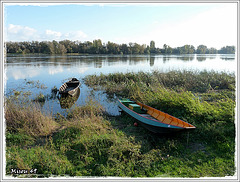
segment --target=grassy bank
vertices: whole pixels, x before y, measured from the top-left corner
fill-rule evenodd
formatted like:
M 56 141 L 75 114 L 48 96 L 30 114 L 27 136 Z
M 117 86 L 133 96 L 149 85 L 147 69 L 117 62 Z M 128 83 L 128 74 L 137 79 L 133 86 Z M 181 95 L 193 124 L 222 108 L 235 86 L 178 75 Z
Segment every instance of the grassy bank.
M 90 75 L 85 78 L 85 82 L 87 85 L 96 89 L 103 89 L 110 95 L 115 94 L 120 97 L 125 97 L 134 99 L 175 116 L 188 122 L 197 127 L 197 129 L 189 134 L 192 143 L 189 145 L 200 146 L 206 150 L 210 150 L 202 155 L 207 158 L 209 153 L 219 156 L 224 157 L 228 156 L 228 165 L 233 167 L 234 163 L 235 137 L 235 113 L 235 74 L 220 73 L 212 71 L 211 72 L 203 71 L 199 72 L 185 71 L 173 71 L 166 73 L 164 73 L 157 71 L 147 73 L 143 72 L 135 73 L 118 73 L 106 75 L 102 74 L 98 76 L 94 75 Z M 184 144 L 185 139 L 178 135 L 176 148 Z M 176 150 L 180 153 L 183 150 Z
M 97 89 L 99 86 L 104 89 L 107 93 L 111 94 L 115 93 L 118 95 L 127 96 L 131 96 L 132 93 L 129 93 L 129 91 L 135 91 L 135 88 L 131 86 L 140 86 L 141 89 L 144 89 L 150 86 L 159 85 L 167 89 L 171 89 L 177 91 L 190 91 L 195 92 L 204 93 L 208 92 L 212 90 L 219 91 L 223 90 L 234 91 L 235 89 L 235 74 L 228 74 L 224 72 L 218 73 L 219 72 L 209 71 L 211 72 L 205 71 L 198 72 L 192 71 L 172 71 L 165 73 L 156 70 L 151 72 L 140 72 L 136 73 L 132 72 L 124 73 L 114 73 L 106 75 L 102 74 L 98 76 L 94 75 L 89 75 L 84 78 L 86 84 Z
M 120 96 L 134 98 L 189 122 L 198 128 L 188 133 L 179 133 L 171 135 L 157 135 L 150 132 L 140 126 L 135 128 L 134 124 L 135 120 L 124 113 L 120 116 L 113 117 L 105 115 L 101 106 L 90 98 L 87 105 L 69 110 L 68 114 L 65 118 L 60 114 L 53 116 L 43 114 L 36 103 L 24 101 L 22 105 L 18 100 L 10 99 L 5 102 L 5 115 L 7 127 L 6 136 L 6 156 L 7 162 L 6 173 L 11 175 L 11 169 L 37 169 L 37 175 L 29 173 L 28 177 L 44 177 L 52 175 L 89 176 L 149 177 L 221 177 L 234 175 L 235 171 L 234 157 L 235 149 L 235 131 L 234 118 L 235 98 L 234 94 L 235 86 L 234 75 L 222 73 L 208 72 L 195 73 L 191 72 L 171 72 L 176 74 L 155 72 L 149 73 L 139 73 L 115 74 L 95 76 L 89 76 L 85 78 L 85 83 L 96 89 L 104 89 L 110 95 L 116 93 Z

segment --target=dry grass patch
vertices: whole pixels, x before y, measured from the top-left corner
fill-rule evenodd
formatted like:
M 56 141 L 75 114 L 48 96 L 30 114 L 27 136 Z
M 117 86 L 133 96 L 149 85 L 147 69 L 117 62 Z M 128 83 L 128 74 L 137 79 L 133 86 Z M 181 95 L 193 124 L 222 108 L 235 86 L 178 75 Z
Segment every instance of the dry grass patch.
M 7 131 L 12 132 L 18 132 L 27 134 L 35 137 L 40 136 L 45 136 L 50 134 L 58 128 L 59 126 L 50 115 L 43 114 L 41 111 L 39 104 L 35 103 L 30 103 L 23 105 L 17 102 L 15 102 L 11 100 L 7 100 L 5 104 L 5 117 L 7 129 Z

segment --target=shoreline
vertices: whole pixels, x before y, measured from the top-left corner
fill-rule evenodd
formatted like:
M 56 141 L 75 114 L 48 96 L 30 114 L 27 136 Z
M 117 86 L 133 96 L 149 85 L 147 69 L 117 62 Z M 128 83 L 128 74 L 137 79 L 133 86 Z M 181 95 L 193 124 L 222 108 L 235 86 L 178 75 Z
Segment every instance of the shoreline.
M 156 135 L 139 126 L 134 126 L 135 120 L 124 113 L 119 116 L 109 116 L 105 114 L 102 106 L 90 97 L 85 106 L 75 106 L 65 117 L 60 114 L 53 116 L 46 116 L 38 111 L 38 107 L 27 104 L 14 105 L 10 100 L 7 104 L 6 111 L 10 117 L 6 121 L 7 123 L 11 121 L 12 125 L 7 125 L 6 139 L 7 174 L 21 178 L 21 174 L 11 174 L 11 169 L 37 169 L 35 174 L 27 174 L 27 177 L 49 177 L 53 175 L 90 176 L 141 177 L 154 177 L 159 176 L 196 178 L 205 176 L 214 177 L 232 176 L 235 172 L 234 156 L 235 150 L 235 129 L 233 110 L 235 106 L 235 78 L 225 73 L 202 72 L 197 75 L 190 72 L 172 72 L 173 77 L 168 73 L 141 73 L 121 73 L 96 76 L 85 78 L 85 82 L 92 85 L 102 85 L 101 89 L 105 89 L 107 94 L 119 92 L 122 96 L 136 98 L 168 113 L 189 121 L 197 127 L 195 131 L 170 135 Z M 204 79 L 208 78 L 210 74 L 213 81 L 211 87 L 204 83 Z M 33 127 L 32 118 L 38 118 L 38 124 Z M 195 85 L 187 85 L 190 77 Z M 47 128 L 40 127 L 39 122 Z M 16 103 L 21 101 L 17 98 Z M 17 121 L 21 122 L 16 126 Z

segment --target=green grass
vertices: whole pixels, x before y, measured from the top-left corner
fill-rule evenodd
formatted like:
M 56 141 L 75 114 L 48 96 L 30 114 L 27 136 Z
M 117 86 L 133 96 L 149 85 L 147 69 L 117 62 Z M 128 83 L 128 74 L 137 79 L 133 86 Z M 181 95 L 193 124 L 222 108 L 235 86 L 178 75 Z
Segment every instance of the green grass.
M 234 75 L 222 73 L 206 72 L 195 73 L 189 72 L 175 72 L 175 77 L 166 73 L 155 72 L 151 73 L 141 73 L 115 74 L 85 77 L 85 82 L 93 87 L 106 90 L 110 95 L 114 94 L 135 99 L 182 119 L 196 126 L 195 130 L 187 132 L 177 133 L 169 135 L 157 135 L 150 132 L 141 126 L 134 127 L 135 120 L 124 113 L 119 116 L 106 116 L 102 106 L 91 98 L 86 106 L 76 107 L 68 112 L 66 118 L 60 114 L 53 116 L 45 115 L 41 112 L 36 112 L 38 107 L 37 103 L 30 101 L 23 105 L 20 101 L 21 94 L 16 93 L 17 100 L 8 100 L 5 104 L 5 115 L 7 127 L 6 136 L 6 171 L 7 175 L 11 175 L 11 168 L 26 169 L 37 169 L 37 175 L 27 175 L 27 177 L 47 177 L 55 175 L 86 176 L 144 177 L 187 177 L 191 178 L 206 177 L 217 177 L 232 176 L 236 173 L 234 160 L 235 152 L 235 127 L 234 120 L 235 96 L 234 92 L 235 86 L 235 80 Z M 190 74 L 193 80 L 194 87 L 188 83 L 187 79 Z M 41 123 L 41 125 L 36 124 L 35 119 Z M 173 80 L 171 85 L 166 81 Z M 206 85 L 203 80 L 209 80 Z M 207 87 L 202 87 L 203 83 Z
M 235 91 L 235 77 L 234 73 L 228 74 L 224 72 L 219 73 L 212 71 L 211 72 L 205 71 L 198 72 L 188 71 L 172 71 L 165 73 L 156 70 L 151 72 L 140 72 L 136 73 L 132 72 L 126 73 L 113 73 L 106 75 L 102 74 L 98 76 L 94 75 L 89 75 L 84 78 L 85 83 L 89 86 L 96 88 L 102 87 L 107 93 L 111 94 L 116 93 L 119 95 L 127 96 L 126 95 L 132 96 L 128 92 L 134 84 L 140 85 L 142 90 L 152 85 L 159 84 L 163 87 L 168 89 L 172 89 L 176 91 L 182 91 L 180 90 L 196 92 L 205 93 L 212 90 L 222 90 Z

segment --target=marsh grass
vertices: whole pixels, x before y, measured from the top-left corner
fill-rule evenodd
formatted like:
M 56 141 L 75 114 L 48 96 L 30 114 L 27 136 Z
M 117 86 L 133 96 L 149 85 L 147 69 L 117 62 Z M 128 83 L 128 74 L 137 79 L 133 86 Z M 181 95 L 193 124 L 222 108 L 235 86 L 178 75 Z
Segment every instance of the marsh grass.
M 142 136 L 151 136 L 151 134 L 146 134 L 142 131 L 138 134 L 137 130 L 131 130 L 128 124 L 136 121 L 129 122 L 127 118 L 128 123 L 121 126 L 122 130 L 129 135 L 130 132 L 135 136 L 137 141 L 141 142 L 145 141 L 143 152 L 147 149 L 153 150 L 160 147 L 162 150 L 172 154 L 173 163 L 165 160 L 161 161 L 168 166 L 164 168 L 157 164 L 154 169 L 161 168 L 168 175 L 191 175 L 193 171 L 199 171 L 195 175 L 211 176 L 220 175 L 226 171 L 222 169 L 223 162 L 228 164 L 224 166 L 231 172 L 227 172 L 226 175 L 233 174 L 234 169 L 235 137 L 235 79 L 234 74 L 218 73 L 213 71 L 209 72 L 205 71 L 200 72 L 184 71 L 173 71 L 166 73 L 162 73 L 158 71 L 154 71 L 150 73 L 138 72 L 140 73 L 129 73 L 125 74 L 119 73 L 98 76 L 92 75 L 85 77 L 86 84 L 92 87 L 96 87 L 104 90 L 108 93 L 137 100 L 184 120 L 194 125 L 197 129 L 189 133 L 188 142 L 185 142 L 187 137 L 183 134 L 178 134 L 176 138 L 166 137 L 164 142 L 153 137 L 146 142 Z M 191 170 L 189 166 L 195 167 Z M 122 117 L 117 120 L 121 121 Z M 184 168 L 179 167 L 184 165 Z
M 128 92 L 128 88 L 136 84 L 141 85 L 142 88 L 147 87 L 150 85 L 160 84 L 162 87 L 175 90 L 176 91 L 180 90 L 204 93 L 213 90 L 221 90 L 226 89 L 230 91 L 235 91 L 235 77 L 233 73 L 229 74 L 222 72 L 220 73 L 212 71 L 211 72 L 205 71 L 196 72 L 190 71 L 172 71 L 165 73 L 156 70 L 151 72 L 140 72 L 136 73 L 132 72 L 126 73 L 111 73 L 107 75 L 102 74 L 98 76 L 94 75 L 89 75 L 84 78 L 85 83 L 89 86 L 97 88 L 101 85 L 107 93 L 114 93 L 125 96 Z
M 11 168 L 28 169 L 36 168 L 38 173 L 35 177 L 64 176 L 103 176 L 126 177 L 215 177 L 233 176 L 235 172 L 234 156 L 235 152 L 235 128 L 234 119 L 235 97 L 234 93 L 235 83 L 234 76 L 222 73 L 195 73 L 189 72 L 183 73 L 175 72 L 176 76 L 160 73 L 141 73 L 114 74 L 86 77 L 85 82 L 93 87 L 104 89 L 110 94 L 114 93 L 126 97 L 133 98 L 187 121 L 196 126 L 196 130 L 189 132 L 182 132 L 170 135 L 157 135 L 150 132 L 141 126 L 134 127 L 136 120 L 123 113 L 119 116 L 112 116 L 106 115 L 102 107 L 90 97 L 85 106 L 76 106 L 68 112 L 66 118 L 59 113 L 53 117 L 44 116 L 28 103 L 24 105 L 17 94 L 18 100 L 6 101 L 5 115 L 7 124 L 6 141 L 7 145 L 6 152 L 7 165 L 6 172 L 10 176 Z M 192 77 L 191 85 L 186 78 Z M 30 174 L 25 177 L 34 177 Z M 206 79 L 209 83 L 203 83 Z M 210 80 L 211 75 L 215 77 Z M 172 81 L 172 86 L 168 83 Z
M 133 176 L 135 175 L 132 170 L 133 165 L 140 154 L 140 145 L 135 142 L 134 139 L 130 139 L 122 132 L 113 128 L 110 122 L 104 117 L 102 107 L 94 101 L 90 100 L 86 106 L 80 107 L 76 107 L 68 113 L 68 115 L 61 123 L 61 127 L 62 129 L 46 138 L 44 143 L 38 144 L 41 136 L 38 130 L 29 130 L 30 128 L 19 125 L 14 126 L 10 125 L 7 126 L 7 174 L 10 174 L 11 168 L 26 169 L 37 168 L 37 173 L 47 177 L 51 175 L 91 176 Z M 6 122 L 9 122 L 10 115 L 8 109 L 6 111 Z M 19 118 L 15 118 L 15 121 L 19 119 L 26 120 L 27 118 L 20 115 Z M 126 167 L 126 163 L 132 165 Z M 33 109 L 30 106 L 28 110 Z M 7 106 L 9 109 L 13 107 Z M 119 171 L 118 167 L 122 168 Z M 33 177 L 30 175 L 26 177 Z M 42 133 L 46 135 L 48 133 Z M 49 123 L 44 124 L 49 125 Z
M 40 105 L 36 103 L 29 102 L 25 103 L 24 101 L 19 102 L 15 102 L 17 101 L 11 99 L 7 99 L 5 105 L 5 116 L 7 131 L 11 133 L 12 132 L 25 133 L 23 134 L 29 135 L 34 137 L 47 135 L 53 131 L 58 127 L 58 125 L 50 115 L 49 116 L 42 113 Z

